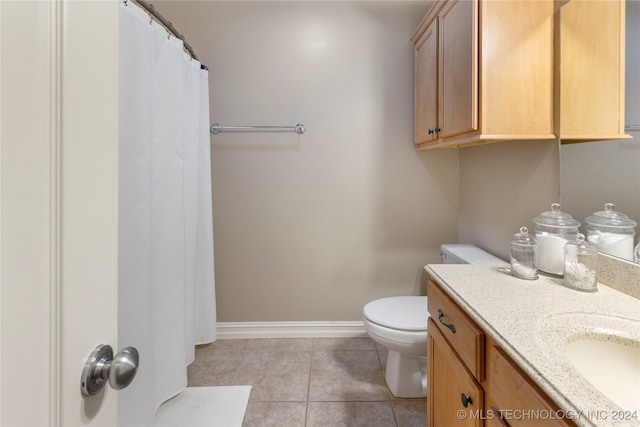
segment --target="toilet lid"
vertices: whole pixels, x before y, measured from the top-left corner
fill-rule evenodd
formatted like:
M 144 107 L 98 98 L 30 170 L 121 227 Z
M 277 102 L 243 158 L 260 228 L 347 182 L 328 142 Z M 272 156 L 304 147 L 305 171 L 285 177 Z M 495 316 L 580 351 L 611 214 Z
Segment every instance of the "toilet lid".
M 401 296 L 399 297 L 391 297 L 379 299 L 366 304 L 363 311 L 364 316 L 370 321 L 385 327 L 402 330 L 411 331 L 426 331 L 428 318 L 427 305 L 427 297 L 423 296 Z

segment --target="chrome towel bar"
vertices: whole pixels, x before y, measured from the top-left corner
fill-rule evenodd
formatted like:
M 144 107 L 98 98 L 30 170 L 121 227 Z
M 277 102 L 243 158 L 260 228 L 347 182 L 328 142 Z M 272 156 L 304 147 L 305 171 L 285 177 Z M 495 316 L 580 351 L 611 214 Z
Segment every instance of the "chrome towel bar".
M 626 125 L 625 128 L 626 131 L 640 131 L 640 125 Z
M 299 123 L 294 126 L 223 126 L 218 123 L 213 123 L 210 128 L 211 133 L 216 134 L 225 131 L 270 131 L 275 132 L 290 131 L 294 131 L 298 134 L 303 134 L 306 130 L 304 124 Z

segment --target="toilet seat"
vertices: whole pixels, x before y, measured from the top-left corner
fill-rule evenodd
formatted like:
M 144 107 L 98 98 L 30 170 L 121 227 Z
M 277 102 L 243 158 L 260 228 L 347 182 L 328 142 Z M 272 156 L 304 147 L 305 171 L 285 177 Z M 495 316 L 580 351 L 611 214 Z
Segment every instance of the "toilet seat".
M 397 297 L 389 297 L 375 300 L 365 305 L 363 312 L 365 318 L 371 322 L 380 326 L 397 330 L 412 332 L 426 332 L 428 319 L 427 304 L 427 297 L 423 296 L 399 296 Z

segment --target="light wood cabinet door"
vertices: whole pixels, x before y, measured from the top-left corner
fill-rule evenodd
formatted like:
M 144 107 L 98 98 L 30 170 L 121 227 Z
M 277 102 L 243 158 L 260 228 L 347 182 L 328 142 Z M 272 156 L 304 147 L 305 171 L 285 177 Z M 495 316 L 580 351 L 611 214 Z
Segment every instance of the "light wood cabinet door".
M 414 106 L 415 110 L 414 117 L 414 140 L 416 144 L 426 143 L 437 139 L 437 134 L 435 130 L 437 126 L 438 116 L 437 105 L 438 83 L 437 54 L 437 21 L 434 21 L 426 30 L 415 45 L 415 83 Z
M 560 36 L 559 50 L 560 58 L 560 118 L 561 122 L 560 131 L 563 143 L 605 139 L 624 139 L 629 137 L 624 135 L 625 53 L 625 1 L 572 0 L 562 7 L 558 13 Z
M 473 131 L 478 129 L 478 95 L 477 48 L 478 44 L 477 19 L 477 1 L 450 0 L 438 17 L 439 25 L 439 78 L 440 82 L 439 105 L 440 118 L 439 123 L 439 137 L 444 138 Z
M 554 115 L 553 2 L 534 0 L 519 0 L 517 1 L 483 1 L 480 5 L 482 18 L 481 22 L 480 61 L 480 122 L 479 127 L 482 131 L 483 138 L 510 139 L 555 139 Z
M 555 414 L 559 412 L 559 408 L 554 404 L 537 387 L 495 344 L 489 344 L 487 348 L 487 380 L 485 387 L 487 394 L 486 404 L 487 408 L 487 414 L 502 415 L 506 419 L 502 420 L 492 416 L 495 425 L 514 427 L 567 427 L 575 425 L 568 420 L 551 418 L 547 419 L 534 417 L 538 414 Z
M 428 378 L 429 386 L 427 398 L 428 427 L 481 427 L 483 421 L 480 415 L 483 408 L 483 392 L 480 386 L 454 352 L 438 329 L 433 320 L 429 319 L 428 334 Z M 467 407 L 463 407 L 463 398 L 467 403 Z
M 485 421 L 484 427 L 510 427 L 505 421 L 496 416 L 490 415 L 488 415 Z M 497 410 L 495 411 L 491 410 L 491 414 L 492 414 L 498 411 Z

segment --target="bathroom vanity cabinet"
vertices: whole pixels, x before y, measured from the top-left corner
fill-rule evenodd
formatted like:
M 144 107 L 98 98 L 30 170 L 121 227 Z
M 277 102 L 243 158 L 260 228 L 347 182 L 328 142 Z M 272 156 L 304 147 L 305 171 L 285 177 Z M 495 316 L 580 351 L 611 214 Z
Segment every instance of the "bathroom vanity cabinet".
M 428 377 L 427 405 L 428 427 L 451 426 L 495 427 L 538 426 L 569 427 L 576 426 L 572 421 L 558 418 L 559 408 L 546 395 L 467 315 L 434 281 L 429 280 L 427 287 L 429 319 L 428 330 Z M 548 419 L 540 419 L 546 415 Z
M 414 141 L 418 149 L 475 144 L 486 142 L 519 139 L 554 139 L 553 118 L 553 1 L 494 2 L 488 1 L 441 0 L 435 2 L 412 37 L 415 47 Z

